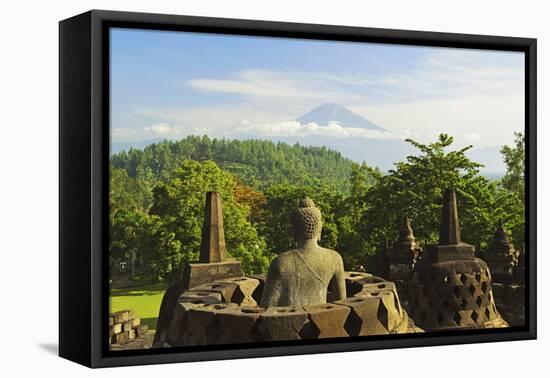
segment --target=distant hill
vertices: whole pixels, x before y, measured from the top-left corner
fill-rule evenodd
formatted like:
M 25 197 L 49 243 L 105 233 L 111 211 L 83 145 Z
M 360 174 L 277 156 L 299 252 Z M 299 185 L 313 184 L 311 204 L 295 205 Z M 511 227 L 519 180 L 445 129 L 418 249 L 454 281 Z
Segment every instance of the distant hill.
M 169 178 L 174 169 L 185 159 L 199 160 L 213 160 L 223 169 L 233 174 L 245 184 L 261 190 L 271 185 L 286 182 L 301 185 L 311 185 L 328 184 L 341 189 L 347 189 L 353 161 L 344 157 L 338 152 L 325 147 L 304 146 L 297 144 L 291 145 L 286 143 L 263 140 L 239 140 L 211 139 L 206 136 L 189 136 L 178 141 L 164 141 L 152 144 L 142 149 L 125 150 L 111 156 L 111 162 L 114 167 L 125 169 L 130 177 L 135 177 L 139 171 L 150 171 L 160 180 Z
M 385 129 L 377 125 L 365 118 L 351 111 L 342 105 L 326 103 L 319 106 L 295 120 L 301 123 L 315 123 L 319 125 L 327 125 L 332 122 L 336 122 L 343 127 L 368 129 L 373 130 L 385 131 Z

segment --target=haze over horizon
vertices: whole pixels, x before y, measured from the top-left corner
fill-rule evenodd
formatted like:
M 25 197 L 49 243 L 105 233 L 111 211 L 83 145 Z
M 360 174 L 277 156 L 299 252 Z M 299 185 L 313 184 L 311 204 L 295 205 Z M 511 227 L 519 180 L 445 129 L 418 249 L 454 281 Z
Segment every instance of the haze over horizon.
M 414 151 L 403 140 L 410 137 L 421 142 L 431 142 L 441 132 L 455 137 L 457 147 L 473 144 L 475 148 L 470 154 L 486 166 L 486 172 L 504 172 L 504 165 L 498 150 L 503 145 L 513 143 L 514 131 L 523 131 L 524 125 L 523 53 L 441 48 L 235 36 L 115 29 L 111 35 L 111 141 L 116 145 L 141 143 L 148 140 L 179 139 L 189 135 L 206 135 L 219 138 L 240 139 L 258 138 L 307 145 L 325 145 L 354 160 L 386 169 Z

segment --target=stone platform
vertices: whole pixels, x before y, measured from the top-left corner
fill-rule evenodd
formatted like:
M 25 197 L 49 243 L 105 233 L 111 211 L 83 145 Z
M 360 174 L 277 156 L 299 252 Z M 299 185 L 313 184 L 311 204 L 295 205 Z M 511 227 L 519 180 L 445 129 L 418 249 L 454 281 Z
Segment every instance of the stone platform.
M 263 286 L 263 276 L 258 276 L 219 280 L 186 290 L 180 296 L 172 317 L 164 347 L 180 346 L 226 344 L 272 341 L 329 338 L 422 332 L 414 324 L 400 304 L 396 289 L 393 283 L 366 273 L 346 272 L 347 298 L 324 304 L 299 307 L 274 307 L 264 308 L 257 306 L 257 299 L 261 297 Z

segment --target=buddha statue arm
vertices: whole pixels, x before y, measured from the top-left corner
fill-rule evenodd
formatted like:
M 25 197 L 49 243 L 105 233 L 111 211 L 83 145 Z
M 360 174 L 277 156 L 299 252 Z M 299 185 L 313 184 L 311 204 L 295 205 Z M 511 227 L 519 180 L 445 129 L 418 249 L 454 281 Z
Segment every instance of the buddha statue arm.
M 345 299 L 347 294 L 346 295 L 345 277 L 343 263 L 342 259 L 338 254 L 336 264 L 336 270 L 330 284 L 331 290 L 335 295 L 335 300 Z
M 282 289 L 282 285 L 279 264 L 277 258 L 270 266 L 266 279 L 260 303 L 261 307 L 265 308 L 273 306 L 278 306 L 281 295 Z

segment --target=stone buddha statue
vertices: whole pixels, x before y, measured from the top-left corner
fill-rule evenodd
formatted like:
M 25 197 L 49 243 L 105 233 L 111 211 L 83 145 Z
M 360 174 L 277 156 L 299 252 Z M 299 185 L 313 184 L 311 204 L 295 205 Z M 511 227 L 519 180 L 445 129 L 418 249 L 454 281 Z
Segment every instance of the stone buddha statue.
M 280 254 L 270 265 L 261 300 L 261 307 L 282 306 L 296 306 L 326 303 L 329 288 L 335 300 L 345 299 L 346 295 L 343 262 L 339 253 L 319 246 L 318 241 L 320 240 L 322 225 L 321 213 L 312 200 L 306 197 L 301 200 L 298 208 L 294 213 L 292 218 L 297 248 Z

